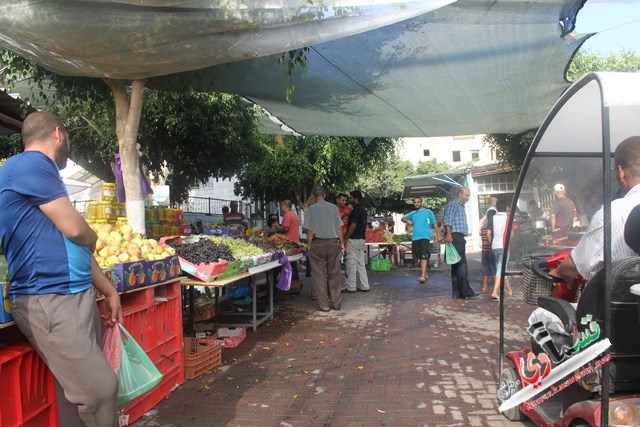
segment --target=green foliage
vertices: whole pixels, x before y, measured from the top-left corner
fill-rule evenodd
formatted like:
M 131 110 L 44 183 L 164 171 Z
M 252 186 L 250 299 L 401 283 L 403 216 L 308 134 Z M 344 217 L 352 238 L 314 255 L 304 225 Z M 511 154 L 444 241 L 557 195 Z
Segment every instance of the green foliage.
M 413 165 L 409 160 L 401 160 L 394 154 L 385 164 L 378 168 L 374 168 L 367 170 L 360 179 L 357 185 L 363 193 L 365 198 L 364 202 L 371 214 L 380 213 L 386 214 L 392 212 L 399 212 L 403 213 L 411 210 L 412 205 L 401 198 L 404 186 L 403 178 L 417 174 Z
M 189 186 L 195 183 L 205 183 L 210 177 L 229 178 L 237 172 L 252 154 L 253 146 L 252 142 L 255 130 L 255 115 L 253 107 L 239 96 L 222 94 L 188 93 L 179 94 L 148 90 L 145 95 L 145 101 L 138 140 L 145 155 L 143 159 L 150 172 L 159 173 L 166 166 L 170 172 L 169 184 L 171 188 L 172 201 L 183 201 L 188 195 Z
M 527 152 L 535 136 L 537 129 L 532 129 L 519 134 L 489 134 L 485 135 L 484 140 L 491 148 L 495 150 L 501 164 L 506 167 L 511 169 L 515 174 L 519 174 L 523 162 Z
M 354 189 L 358 183 L 358 179 L 369 169 L 377 169 L 386 162 L 393 150 L 394 144 L 390 139 L 377 138 L 368 145 L 360 138 L 346 137 L 332 137 L 310 136 L 304 137 L 257 135 L 251 142 L 250 153 L 247 164 L 238 171 L 235 192 L 246 198 L 273 200 L 291 199 L 297 206 L 306 207 L 314 185 L 322 185 L 333 195 Z
M 599 71 L 634 72 L 640 71 L 640 55 L 628 50 L 617 53 L 611 52 L 607 55 L 600 52 L 584 51 L 579 51 L 575 56 L 567 72 L 567 79 L 572 82 L 576 81 L 582 76 L 590 72 Z
M 435 159 L 431 159 L 427 161 L 419 161 L 415 169 L 415 175 L 424 175 L 452 171 L 454 167 L 447 162 L 439 162 Z
M 172 201 L 183 201 L 188 195 L 189 187 L 195 183 L 207 181 L 211 176 L 230 178 L 246 158 L 251 146 L 247 141 L 251 141 L 256 125 L 254 108 L 238 96 L 196 93 L 169 93 L 151 90 L 146 90 L 138 138 L 143 154 L 142 160 L 148 171 L 156 174 L 169 169 Z M 27 98 L 36 105 L 54 112 L 64 119 L 69 131 L 72 148 L 71 159 L 103 180 L 113 181 L 112 165 L 118 146 L 115 130 L 115 111 L 112 94 L 108 86 L 98 79 L 59 76 L 12 53 L 2 52 L 2 61 L 8 65 L 3 73 L 4 82 L 23 85 L 28 81 L 32 90 Z M 0 157 L 12 155 L 20 149 L 20 138 L 15 136 L 6 143 L 2 142 Z

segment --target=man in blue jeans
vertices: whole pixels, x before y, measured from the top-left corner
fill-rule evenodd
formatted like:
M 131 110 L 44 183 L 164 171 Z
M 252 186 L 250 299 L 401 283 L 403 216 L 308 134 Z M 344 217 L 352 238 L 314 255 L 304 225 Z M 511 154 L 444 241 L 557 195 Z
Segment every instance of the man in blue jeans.
M 415 209 L 400 220 L 406 224 L 413 226 L 412 241 L 412 250 L 413 258 L 420 261 L 421 271 L 421 277 L 418 279 L 420 283 L 425 283 L 428 279 L 428 263 L 431 234 L 431 229 L 435 229 L 438 242 L 441 238 L 440 229 L 437 224 L 436 219 L 432 211 L 423 207 L 423 199 L 417 196 L 413 201 Z
M 464 204 L 468 202 L 470 195 L 469 189 L 465 187 L 460 187 L 457 192 L 457 198 L 453 200 L 445 206 L 444 214 L 445 238 L 446 243 L 452 243 L 461 258 L 459 262 L 451 266 L 452 294 L 452 298 L 475 299 L 479 297 L 470 286 L 468 280 L 468 270 L 465 252 L 466 242 L 465 237 L 468 233 L 468 227 Z

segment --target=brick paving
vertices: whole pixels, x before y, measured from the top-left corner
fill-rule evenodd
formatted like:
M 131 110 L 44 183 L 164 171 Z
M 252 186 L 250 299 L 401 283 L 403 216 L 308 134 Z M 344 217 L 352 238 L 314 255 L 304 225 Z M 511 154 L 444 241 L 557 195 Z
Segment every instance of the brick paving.
M 497 410 L 496 387 L 498 372 L 498 305 L 484 295 L 476 301 L 452 300 L 448 267 L 444 265 L 432 271 L 428 284 L 417 284 L 418 270 L 406 268 L 384 273 L 370 272 L 371 293 L 345 294 L 342 310 L 328 313 L 317 312 L 309 294 L 311 283 L 307 278 L 301 295 L 287 295 L 273 320 L 261 326 L 256 333 L 250 331 L 246 340 L 236 349 L 223 349 L 223 365 L 211 373 L 185 383 L 134 425 L 139 426 L 284 426 L 529 426 L 533 424 L 508 422 Z M 526 345 L 526 317 L 532 308 L 522 302 L 520 285 L 514 280 L 514 296 L 506 299 L 506 307 L 511 320 L 506 331 L 507 351 Z M 481 283 L 479 253 L 468 254 L 472 287 L 479 291 Z

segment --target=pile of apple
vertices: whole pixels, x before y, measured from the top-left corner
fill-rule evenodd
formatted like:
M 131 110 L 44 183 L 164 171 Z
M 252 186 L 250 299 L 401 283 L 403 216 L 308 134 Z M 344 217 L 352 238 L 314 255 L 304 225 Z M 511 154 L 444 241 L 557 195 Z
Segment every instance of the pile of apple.
M 96 249 L 94 253 L 95 258 L 101 268 L 112 269 L 116 263 L 124 263 L 145 260 L 150 261 L 162 259 L 176 254 L 172 247 L 160 245 L 155 239 L 145 239 L 141 234 L 132 232 L 132 228 L 128 225 L 124 225 L 118 228 L 110 224 L 93 224 L 92 227 L 97 235 Z

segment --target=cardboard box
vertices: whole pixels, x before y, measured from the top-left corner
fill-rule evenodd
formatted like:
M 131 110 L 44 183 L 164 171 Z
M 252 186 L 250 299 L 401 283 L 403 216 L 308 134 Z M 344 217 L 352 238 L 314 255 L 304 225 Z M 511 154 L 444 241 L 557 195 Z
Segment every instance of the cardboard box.
M 246 327 L 218 327 L 218 341 L 222 344 L 223 348 L 236 348 L 246 337 Z
M 216 324 L 213 322 L 207 322 L 203 323 L 194 323 L 194 329 L 195 337 L 201 339 L 217 339 Z
M 136 288 L 139 288 L 147 285 L 150 281 L 149 274 L 146 261 L 135 261 L 137 262 L 121 263 L 115 264 L 114 268 L 106 274 L 118 291 L 123 292 Z
M 179 276 L 182 272 L 179 260 L 177 256 L 172 256 L 160 260 L 146 261 L 149 274 L 149 281 L 148 285 L 151 285 L 163 282 Z
M 207 264 L 201 263 L 196 265 L 180 257 L 179 258 L 179 262 L 181 270 L 204 282 L 213 282 L 218 278 L 226 271 L 227 267 L 230 263 L 227 261 L 223 260 L 219 262 Z
M 215 307 L 213 303 L 206 303 L 204 304 L 195 306 L 195 316 L 194 321 L 199 322 L 211 319 L 215 316 Z
M 221 337 L 231 337 L 246 336 L 246 327 L 222 327 L 222 326 L 218 328 L 218 336 Z

